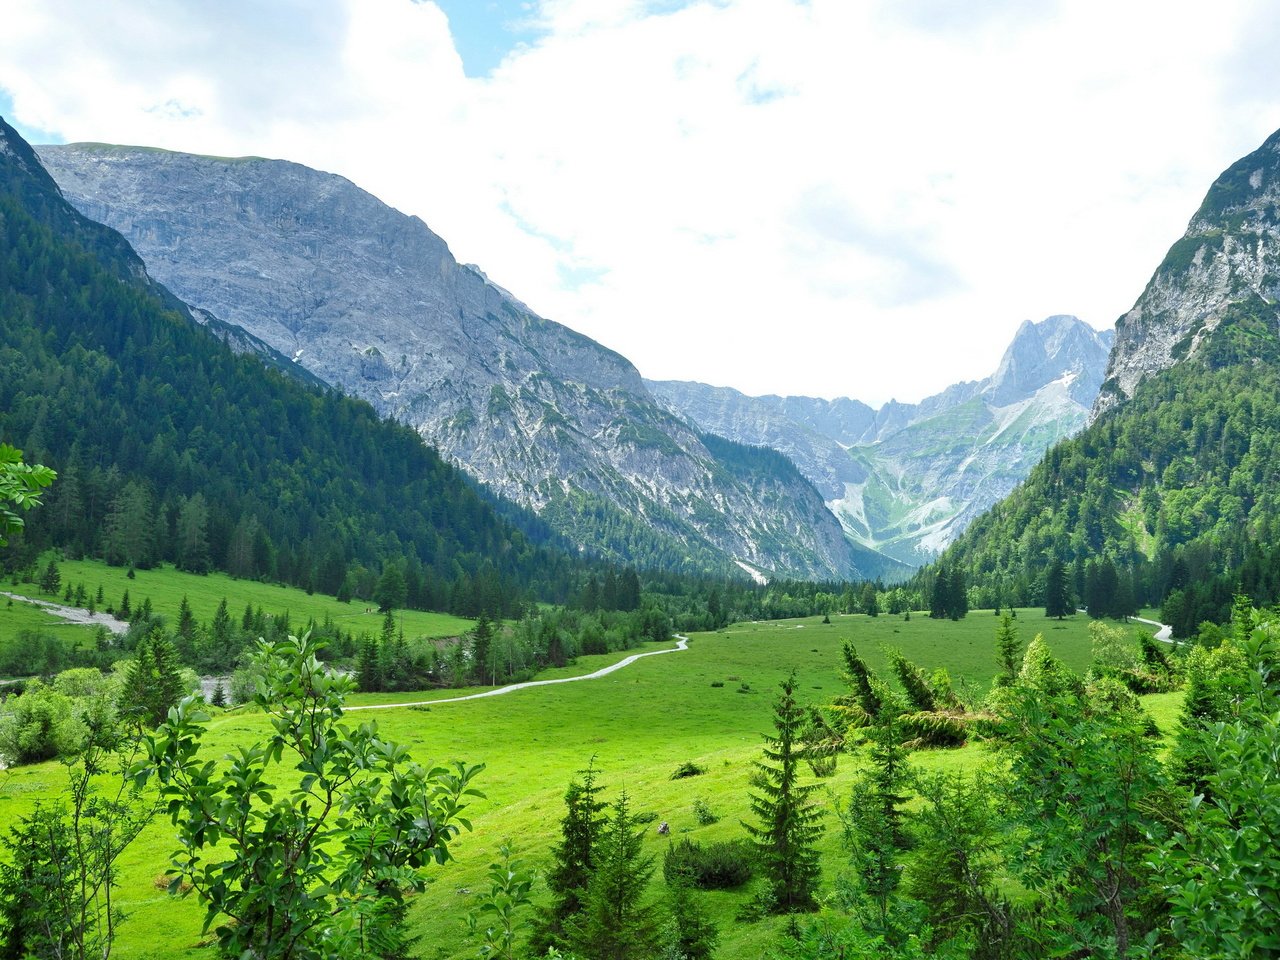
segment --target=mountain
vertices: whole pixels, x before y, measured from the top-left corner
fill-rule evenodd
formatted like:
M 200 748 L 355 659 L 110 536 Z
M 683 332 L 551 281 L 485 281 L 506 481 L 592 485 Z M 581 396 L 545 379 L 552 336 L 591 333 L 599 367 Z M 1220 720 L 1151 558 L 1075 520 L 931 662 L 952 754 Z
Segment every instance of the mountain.
M 370 405 L 272 368 L 256 349 L 237 353 L 224 339 L 253 346 L 224 322 L 201 324 L 173 295 L 153 280 L 121 234 L 85 217 L 67 203 L 29 146 L 0 119 L 0 436 L 60 473 L 42 509 L 29 516 L 23 543 L 5 552 L 4 561 L 17 564 L 49 545 L 141 567 L 166 559 L 196 572 L 216 568 L 336 593 L 347 580 L 367 591 L 386 563 L 401 563 L 416 605 L 465 611 L 515 612 L 529 596 L 561 601 L 576 588 L 583 561 L 556 548 L 549 530 L 529 537 L 499 515 L 486 496 L 407 427 L 380 418 Z
M 813 488 L 788 461 L 748 450 L 724 452 L 654 400 L 630 361 L 568 328 L 540 317 L 474 267 L 461 265 L 420 219 L 401 214 L 341 177 L 282 161 L 204 157 L 142 148 L 75 144 L 39 148 L 40 157 L 72 203 L 88 216 L 120 230 L 140 253 L 150 272 L 185 302 L 247 331 L 322 379 L 412 426 L 444 455 L 496 492 L 528 506 L 577 543 L 602 553 L 675 569 L 734 570 L 743 563 L 766 572 L 832 578 L 857 576 L 856 552 Z
M 1088 595 L 1099 571 L 1109 571 L 1139 605 L 1163 605 L 1177 636 L 1190 636 L 1202 620 L 1225 621 L 1234 591 L 1243 590 L 1265 605 L 1280 595 L 1280 451 L 1280 246 L 1280 136 L 1277 132 L 1256 151 L 1230 167 L 1213 184 L 1184 237 L 1174 243 L 1134 305 L 1121 321 L 1092 424 L 1075 438 L 1053 447 L 1015 492 L 974 522 L 944 555 L 944 562 L 960 564 L 973 584 L 1006 602 L 1038 602 L 1046 566 L 1055 558 L 1069 565 L 1077 600 Z
M 1111 338 L 1110 332 L 1099 332 L 1073 317 L 1055 316 L 1038 323 L 1023 323 L 994 373 L 984 380 L 960 383 L 915 405 L 891 402 L 878 410 L 846 397 L 832 401 L 803 397 L 749 397 L 731 389 L 686 382 L 648 382 L 649 389 L 673 410 L 706 430 L 748 443 L 770 446 L 786 454 L 816 486 L 849 535 L 860 544 L 904 565 L 918 566 L 948 544 L 972 519 L 1011 490 L 1051 444 L 1082 427 L 1101 382 Z
M 1092 416 L 1098 417 L 1133 395 L 1141 381 L 1178 363 L 1214 350 L 1228 350 L 1243 358 L 1252 357 L 1277 324 L 1280 289 L 1280 220 L 1276 213 L 1280 198 L 1280 134 L 1279 130 L 1254 151 L 1232 165 L 1215 181 L 1184 234 L 1170 249 L 1132 309 L 1116 322 L 1116 344 Z

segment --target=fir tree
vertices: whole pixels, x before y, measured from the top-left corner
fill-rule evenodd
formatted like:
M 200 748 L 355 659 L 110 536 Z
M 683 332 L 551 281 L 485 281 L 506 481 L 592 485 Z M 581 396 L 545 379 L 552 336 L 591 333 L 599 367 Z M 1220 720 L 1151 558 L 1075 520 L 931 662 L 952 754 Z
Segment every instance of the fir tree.
M 965 575 L 958 563 L 952 570 L 947 591 L 947 605 L 946 614 L 952 621 L 957 621 L 967 616 L 969 606 Z
M 545 953 L 548 946 L 565 946 L 568 921 L 583 909 L 588 886 L 596 861 L 596 850 L 605 822 L 602 812 L 607 805 L 597 797 L 602 789 L 596 782 L 594 760 L 580 773 L 581 779 L 572 781 L 565 794 L 566 815 L 561 822 L 561 841 L 552 851 L 553 863 L 546 876 L 546 882 L 552 896 L 551 905 L 542 913 L 531 944 L 536 955 Z
M 42 592 L 53 595 L 57 595 L 62 585 L 62 577 L 54 560 L 51 557 L 40 578 L 39 586 Z
M 1016 679 L 1021 661 L 1021 646 L 1018 640 L 1017 631 L 1009 615 L 1004 614 L 996 631 L 996 638 L 997 659 L 1003 670 L 998 680 L 1004 685 L 1011 685 Z
M 755 846 L 762 869 L 769 885 L 772 907 L 776 912 L 789 913 L 814 909 L 820 870 L 815 843 L 822 830 L 818 822 L 823 812 L 810 798 L 819 788 L 817 784 L 799 784 L 799 773 L 806 754 L 799 737 L 807 721 L 807 713 L 795 699 L 795 672 L 780 684 L 782 693 L 774 703 L 775 736 L 765 735 L 764 760 L 754 761 L 755 770 L 750 781 L 756 792 L 750 794 L 750 802 L 758 823 L 744 825 Z
M 1074 612 L 1068 588 L 1065 566 L 1060 559 L 1055 558 L 1050 564 L 1046 572 L 1044 596 L 1045 600 L 1045 613 L 1046 617 L 1062 619 Z
M 949 569 L 940 564 L 936 572 L 930 598 L 930 617 L 934 619 L 942 619 L 947 617 L 950 606 L 950 587 L 951 581 Z
M 613 804 L 611 813 L 600 831 L 582 913 L 569 924 L 569 941 L 574 951 L 593 960 L 651 960 L 658 942 L 655 905 L 641 903 L 655 868 L 653 858 L 642 855 L 643 830 L 637 828 L 624 790 Z
M 126 672 L 120 695 L 121 713 L 143 728 L 154 728 L 164 722 L 170 708 L 178 703 L 184 693 L 176 652 L 161 630 L 157 627 L 149 631 L 139 644 L 135 659 Z

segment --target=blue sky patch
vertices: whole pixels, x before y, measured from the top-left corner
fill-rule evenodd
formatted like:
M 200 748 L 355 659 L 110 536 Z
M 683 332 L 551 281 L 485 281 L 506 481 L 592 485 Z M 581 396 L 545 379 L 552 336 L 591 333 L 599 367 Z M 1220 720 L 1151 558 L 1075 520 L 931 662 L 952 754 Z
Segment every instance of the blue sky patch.
M 506 54 L 523 42 L 528 42 L 536 33 L 528 26 L 533 13 L 529 0 L 433 0 L 446 14 L 455 44 L 462 60 L 466 76 L 476 78 L 487 76 L 498 66 Z

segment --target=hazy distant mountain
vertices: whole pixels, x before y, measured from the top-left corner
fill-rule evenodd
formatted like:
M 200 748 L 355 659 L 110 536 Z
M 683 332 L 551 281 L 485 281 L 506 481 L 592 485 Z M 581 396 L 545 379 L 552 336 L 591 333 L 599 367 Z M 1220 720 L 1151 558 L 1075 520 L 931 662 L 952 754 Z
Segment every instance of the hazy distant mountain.
M 731 389 L 684 382 L 649 382 L 649 388 L 671 408 L 706 430 L 748 443 L 772 446 L 788 455 L 815 484 L 848 533 L 862 545 L 905 563 L 919 565 L 948 544 L 971 520 L 1019 483 L 1048 446 L 1082 427 L 1102 379 L 1112 336 L 1069 316 L 1054 316 L 1038 323 L 1024 322 L 993 375 L 984 380 L 959 383 L 917 404 L 888 403 L 878 411 L 846 397 L 833 401 L 802 397 L 749 397 Z
M 858 574 L 854 550 L 812 486 L 783 457 L 707 444 L 697 431 L 654 401 L 631 362 L 591 340 L 537 315 L 475 268 L 457 264 L 444 242 L 419 219 L 401 214 L 341 177 L 281 161 L 203 157 L 143 148 L 77 144 L 39 148 L 40 157 L 72 203 L 88 216 L 120 230 L 143 258 L 151 274 L 189 304 L 248 331 L 327 382 L 372 402 L 378 410 L 410 423 L 444 454 L 494 490 L 533 508 L 576 542 L 620 557 L 677 568 L 736 569 L 731 560 L 772 572 L 844 578 Z

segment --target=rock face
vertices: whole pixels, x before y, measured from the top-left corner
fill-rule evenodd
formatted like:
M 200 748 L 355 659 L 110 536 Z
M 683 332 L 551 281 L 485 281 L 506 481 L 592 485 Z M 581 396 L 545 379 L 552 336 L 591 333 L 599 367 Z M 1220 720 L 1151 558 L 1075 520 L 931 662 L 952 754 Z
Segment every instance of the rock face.
M 957 384 L 917 405 L 889 403 L 877 411 L 852 399 L 829 401 L 800 397 L 748 397 L 729 389 L 682 382 L 649 383 L 650 389 L 668 405 L 704 429 L 748 443 L 772 446 L 788 455 L 814 483 L 849 535 L 863 546 L 911 566 L 925 562 L 954 539 L 970 520 L 1013 489 L 1051 444 L 1082 427 L 1101 383 L 1112 333 L 1100 333 L 1072 316 L 1054 316 L 1038 323 L 1025 322 L 1006 351 L 996 372 L 985 380 Z
M 142 148 L 76 144 L 37 148 L 42 161 L 71 202 L 87 216 L 118 229 L 140 254 L 151 274 L 194 308 L 247 331 L 323 380 L 373 403 L 378 410 L 414 425 L 429 442 L 490 488 L 535 510 L 580 544 L 628 559 L 674 567 L 729 570 L 737 560 L 771 573 L 827 577 L 856 577 L 853 548 L 811 485 L 787 462 L 739 449 L 712 451 L 695 429 L 654 401 L 631 362 L 588 338 L 536 314 L 473 267 L 457 264 L 444 242 L 419 219 L 401 214 L 341 177 L 281 161 L 203 157 Z
M 1231 166 L 1215 181 L 1181 239 L 1172 246 L 1132 309 L 1117 321 L 1115 346 L 1092 415 L 1096 418 L 1131 396 L 1143 380 L 1184 360 L 1206 357 L 1215 343 L 1233 351 L 1249 350 L 1247 334 L 1240 331 L 1255 323 L 1276 329 L 1280 296 L 1280 130 L 1255 151 Z

